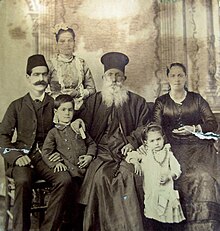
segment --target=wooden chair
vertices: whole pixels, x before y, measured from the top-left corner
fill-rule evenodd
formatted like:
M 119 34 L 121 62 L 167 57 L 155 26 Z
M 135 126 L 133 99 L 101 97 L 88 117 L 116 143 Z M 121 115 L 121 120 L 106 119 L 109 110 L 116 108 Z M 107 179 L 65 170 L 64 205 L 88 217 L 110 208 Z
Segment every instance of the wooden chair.
M 31 214 L 37 218 L 38 222 L 38 227 L 40 226 L 44 218 L 44 213 L 47 207 L 47 203 L 51 185 L 45 181 L 43 180 L 38 180 L 34 183 L 33 188 L 33 197 L 32 201 Z M 9 177 L 6 176 L 6 190 L 5 201 L 5 205 L 4 230 L 7 231 L 11 229 L 9 229 L 10 223 L 10 219 L 13 220 L 13 211 L 12 213 L 13 207 L 15 188 L 15 184 L 13 179 Z

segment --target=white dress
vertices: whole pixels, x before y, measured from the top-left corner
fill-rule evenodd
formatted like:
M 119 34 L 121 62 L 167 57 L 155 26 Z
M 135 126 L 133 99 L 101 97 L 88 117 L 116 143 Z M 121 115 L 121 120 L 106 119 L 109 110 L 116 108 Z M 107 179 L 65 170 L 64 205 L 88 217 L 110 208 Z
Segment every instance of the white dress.
M 129 163 L 130 158 L 134 158 L 140 161 L 142 170 L 144 177 L 144 183 L 143 187 L 144 191 L 144 213 L 146 217 L 162 222 L 169 223 L 179 223 L 185 219 L 179 200 L 179 194 L 177 190 L 174 190 L 173 179 L 170 175 L 175 175 L 176 179 L 180 176 L 181 172 L 180 166 L 178 162 L 170 149 L 170 144 L 166 144 L 162 150 L 156 153 L 153 153 L 152 150 L 147 149 L 147 155 L 140 154 L 136 151 L 130 152 L 126 158 Z M 164 184 L 160 184 L 161 175 L 165 174 L 169 174 L 170 178 L 168 182 Z

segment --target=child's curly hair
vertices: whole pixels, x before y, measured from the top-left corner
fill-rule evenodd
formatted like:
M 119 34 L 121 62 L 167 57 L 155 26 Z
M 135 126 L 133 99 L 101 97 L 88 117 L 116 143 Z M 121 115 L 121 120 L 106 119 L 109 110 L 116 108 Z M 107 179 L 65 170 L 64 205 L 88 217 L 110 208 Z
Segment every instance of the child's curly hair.
M 164 138 L 164 133 L 162 127 L 158 124 L 154 122 L 150 122 L 146 127 L 145 126 L 141 135 L 142 142 L 144 145 L 144 141 L 146 141 L 148 137 L 148 133 L 151 131 L 152 132 L 156 131 L 161 133 L 161 134 Z

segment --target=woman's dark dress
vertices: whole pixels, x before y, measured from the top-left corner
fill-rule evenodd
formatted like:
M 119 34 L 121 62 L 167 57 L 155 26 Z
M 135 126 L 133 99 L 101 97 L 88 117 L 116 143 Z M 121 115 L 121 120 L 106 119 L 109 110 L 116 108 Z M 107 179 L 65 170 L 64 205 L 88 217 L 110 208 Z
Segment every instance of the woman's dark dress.
M 173 153 L 181 165 L 182 173 L 181 177 L 176 181 L 176 186 L 179 191 L 184 212 L 187 220 L 182 223 L 182 230 L 193 231 L 197 230 L 201 231 L 214 230 L 220 230 L 220 162 L 212 140 L 202 140 L 193 135 L 182 136 L 172 133 L 172 130 L 185 125 L 196 125 L 200 124 L 203 132 L 214 132 L 218 127 L 216 120 L 207 102 L 199 94 L 191 92 L 187 92 L 187 95 L 182 104 L 175 103 L 167 93 L 156 100 L 154 108 L 153 120 L 162 125 L 168 140 L 171 145 Z

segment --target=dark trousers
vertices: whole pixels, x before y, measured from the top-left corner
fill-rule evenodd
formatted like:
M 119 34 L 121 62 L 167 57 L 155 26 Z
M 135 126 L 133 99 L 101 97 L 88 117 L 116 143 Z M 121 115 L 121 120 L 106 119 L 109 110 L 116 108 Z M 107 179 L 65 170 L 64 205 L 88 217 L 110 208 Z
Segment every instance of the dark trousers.
M 70 191 L 68 203 L 65 209 L 64 217 L 63 222 L 61 226 L 60 231 L 82 231 L 83 229 L 83 222 L 84 206 L 80 204 L 77 203 L 77 198 L 79 195 L 79 190 L 83 179 L 78 177 L 72 177 L 72 188 Z
M 43 223 L 40 229 L 42 231 L 57 231 L 61 224 L 63 217 L 64 209 L 68 202 L 68 197 L 65 195 L 68 195 L 71 189 L 71 183 L 72 183 L 70 174 L 67 172 L 59 172 L 55 173 L 44 163 L 42 159 L 38 158 L 37 162 L 33 161 L 34 168 L 26 167 L 21 167 L 15 166 L 12 173 L 15 183 L 15 190 L 14 211 L 13 226 L 13 230 L 18 231 L 28 231 L 30 228 L 30 212 L 32 196 L 32 185 L 35 180 L 39 178 L 43 179 L 52 184 L 52 188 L 49 201 L 48 206 Z

